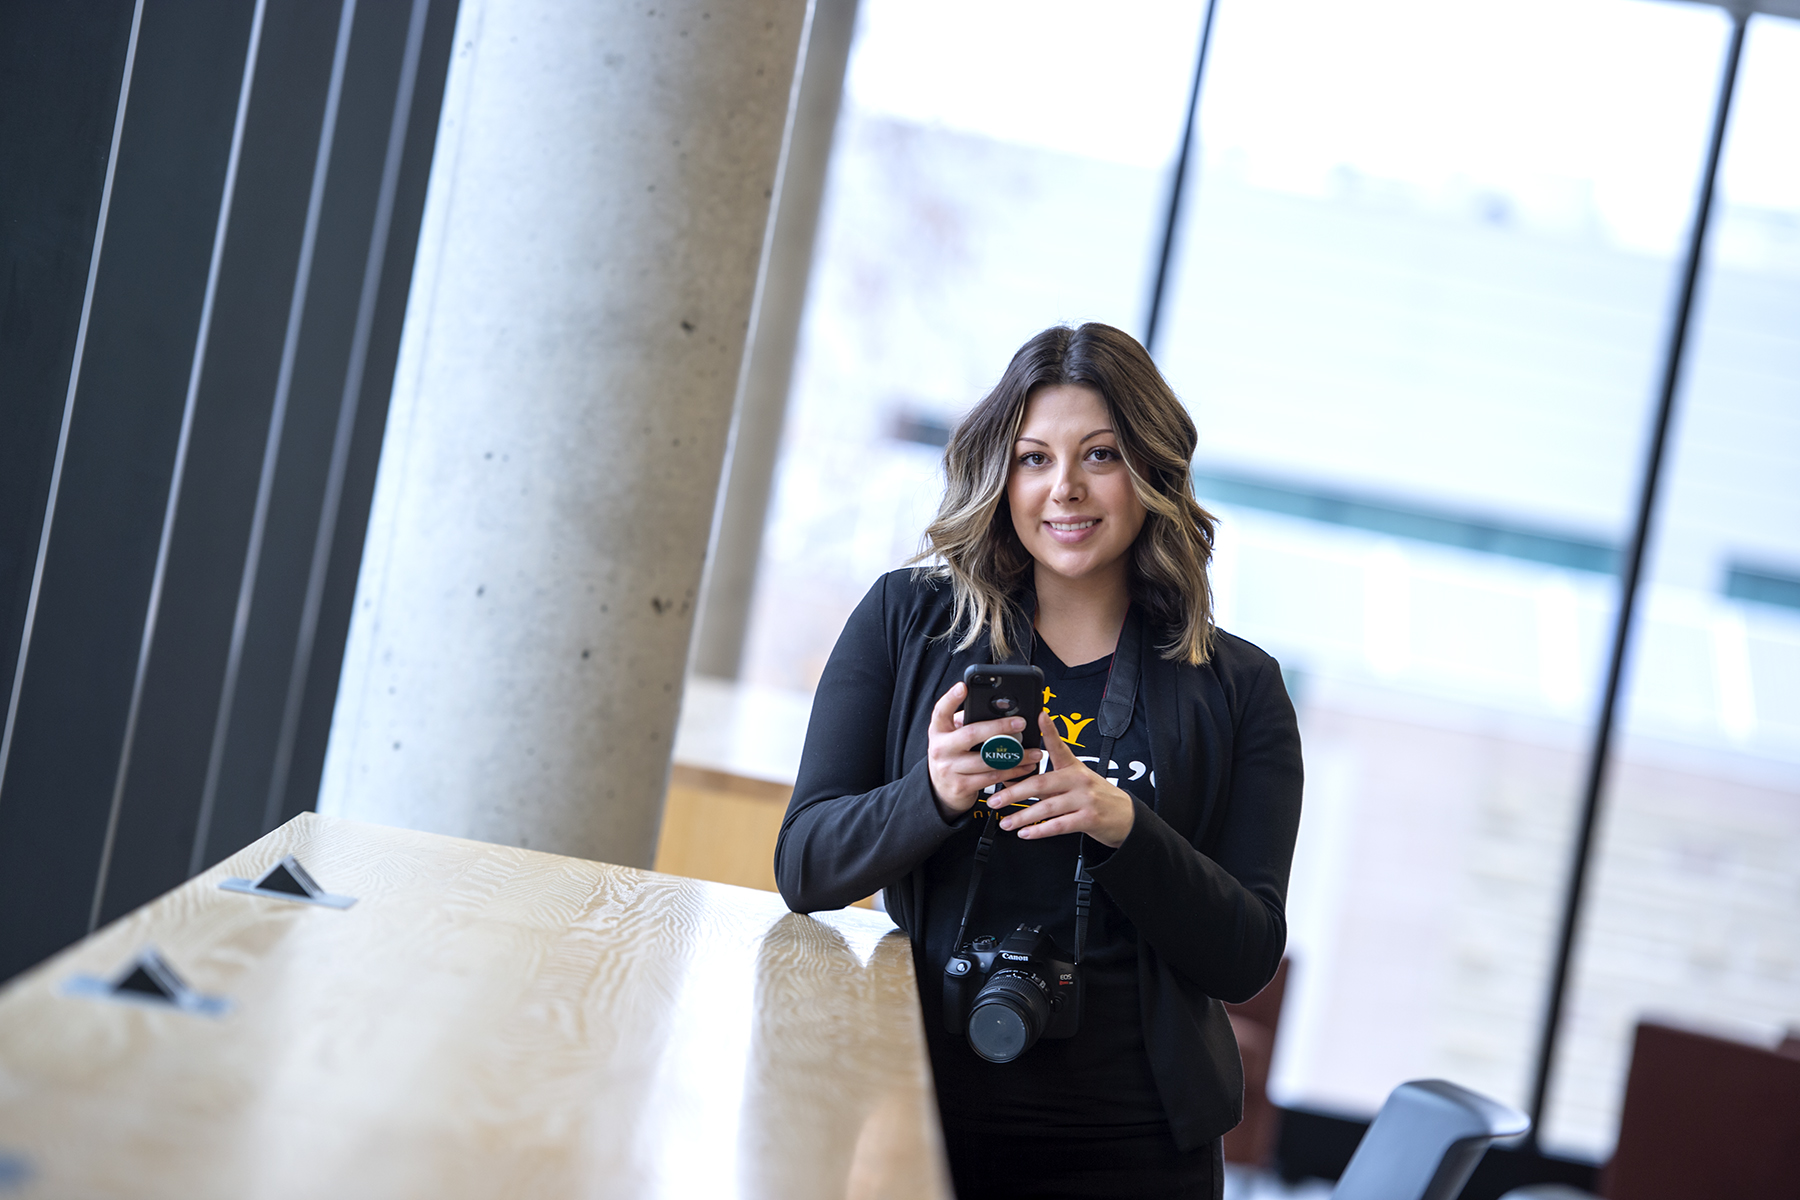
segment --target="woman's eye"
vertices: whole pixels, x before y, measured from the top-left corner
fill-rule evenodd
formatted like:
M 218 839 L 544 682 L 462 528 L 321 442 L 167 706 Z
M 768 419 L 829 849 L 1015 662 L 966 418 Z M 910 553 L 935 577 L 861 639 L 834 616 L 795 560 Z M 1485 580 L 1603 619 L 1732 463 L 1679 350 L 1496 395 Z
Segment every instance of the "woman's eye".
M 1090 452 L 1090 458 L 1098 462 L 1108 462 L 1117 460 L 1119 456 L 1115 449 L 1108 447 L 1095 447 Z
M 1019 461 L 1021 465 L 1033 467 L 1042 465 L 1046 460 L 1044 455 L 1040 452 L 1028 452 L 1020 456 Z

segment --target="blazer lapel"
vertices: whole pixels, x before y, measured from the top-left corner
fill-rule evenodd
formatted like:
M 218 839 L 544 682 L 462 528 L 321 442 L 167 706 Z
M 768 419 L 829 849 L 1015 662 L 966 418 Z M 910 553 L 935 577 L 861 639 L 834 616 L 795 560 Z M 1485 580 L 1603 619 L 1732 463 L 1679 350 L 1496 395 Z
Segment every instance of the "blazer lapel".
M 1148 631 L 1143 643 L 1145 652 L 1140 668 L 1141 688 L 1148 720 L 1158 815 L 1185 836 L 1189 834 L 1193 808 L 1191 797 L 1192 766 L 1183 752 L 1193 744 L 1189 730 L 1182 728 L 1182 705 L 1175 689 L 1174 665 L 1158 653 Z
M 1197 791 L 1200 808 L 1189 836 L 1195 846 L 1208 854 L 1214 850 L 1211 834 L 1227 802 L 1232 758 L 1233 728 L 1228 700 L 1213 665 L 1209 663 L 1205 666 L 1180 670 L 1184 711 L 1187 727 L 1196 731 L 1198 760 L 1195 764 L 1196 778 L 1204 783 Z
M 1229 746 L 1219 733 L 1230 728 L 1223 693 L 1211 668 L 1189 668 L 1169 661 L 1147 644 L 1143 672 L 1154 767 L 1157 774 L 1156 796 L 1159 815 L 1191 843 L 1198 846 L 1216 808 L 1221 787 L 1223 766 L 1229 761 Z M 1201 720 L 1204 711 L 1210 719 Z

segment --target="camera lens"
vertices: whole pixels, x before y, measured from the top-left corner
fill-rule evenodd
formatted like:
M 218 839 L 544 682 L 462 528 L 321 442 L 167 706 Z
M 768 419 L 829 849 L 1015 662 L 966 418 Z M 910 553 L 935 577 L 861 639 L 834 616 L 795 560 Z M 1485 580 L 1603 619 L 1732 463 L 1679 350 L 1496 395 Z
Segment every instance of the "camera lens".
M 999 1063 L 1012 1061 L 1032 1046 L 1048 1023 L 1050 1006 L 1041 981 L 1021 971 L 1004 969 L 991 977 L 976 996 L 969 1019 L 968 1037 L 972 1048 L 987 1061 Z
M 980 1056 L 990 1062 L 1001 1063 L 1012 1061 L 1027 1048 L 1029 1032 L 1023 1016 L 1011 1006 L 998 1001 L 980 1006 L 971 1015 L 968 1035 L 972 1046 Z

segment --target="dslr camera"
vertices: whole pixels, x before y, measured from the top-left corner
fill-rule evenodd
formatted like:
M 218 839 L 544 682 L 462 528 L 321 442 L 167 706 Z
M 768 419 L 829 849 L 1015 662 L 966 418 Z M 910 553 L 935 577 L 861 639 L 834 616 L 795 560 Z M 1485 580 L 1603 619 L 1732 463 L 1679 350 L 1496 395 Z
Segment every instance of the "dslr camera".
M 1069 1038 L 1077 1032 L 1083 1002 L 1080 970 L 1039 926 L 1022 924 L 1002 941 L 986 935 L 964 944 L 948 960 L 944 969 L 944 1018 L 950 1034 L 965 1034 L 976 1053 L 989 1062 L 1002 1063 L 1016 1059 L 1041 1038 Z

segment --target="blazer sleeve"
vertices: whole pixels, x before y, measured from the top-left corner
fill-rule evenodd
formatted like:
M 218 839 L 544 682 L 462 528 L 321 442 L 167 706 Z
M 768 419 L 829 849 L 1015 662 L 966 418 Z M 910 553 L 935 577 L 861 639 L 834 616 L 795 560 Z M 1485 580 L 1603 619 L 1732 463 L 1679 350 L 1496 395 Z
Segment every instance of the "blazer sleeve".
M 937 809 L 924 758 L 889 781 L 890 737 L 902 744 L 910 715 L 893 713 L 899 621 L 887 594 L 891 577 L 882 578 L 854 611 L 832 652 L 816 692 L 795 788 L 777 841 L 775 871 L 780 892 L 792 911 L 807 912 L 843 907 L 892 884 L 919 865 L 970 819 L 946 822 Z
M 1216 837 L 1206 839 L 1215 853 L 1205 855 L 1147 805 L 1137 801 L 1134 824 L 1124 843 L 1090 871 L 1160 957 L 1211 997 L 1233 1003 L 1250 999 L 1273 977 L 1286 945 L 1285 896 L 1300 814 L 1303 770 L 1295 713 L 1274 660 L 1264 655 L 1234 714 L 1229 765 Z

